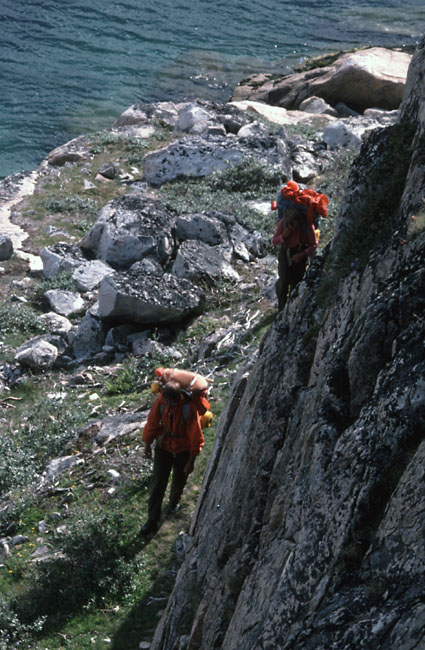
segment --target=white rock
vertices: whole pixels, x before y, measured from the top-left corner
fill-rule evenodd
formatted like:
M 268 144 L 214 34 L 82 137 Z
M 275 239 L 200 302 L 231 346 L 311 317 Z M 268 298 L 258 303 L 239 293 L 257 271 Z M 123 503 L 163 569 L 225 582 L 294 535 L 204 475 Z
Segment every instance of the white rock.
M 18 349 L 14 359 L 21 365 L 29 367 L 34 370 L 43 370 L 53 366 L 58 356 L 58 350 L 56 347 L 44 340 L 34 340 L 26 343 Z
M 52 289 L 45 292 L 44 295 L 53 311 L 64 316 L 68 316 L 77 314 L 81 312 L 84 306 L 84 301 L 78 293 L 72 291 L 56 289 Z

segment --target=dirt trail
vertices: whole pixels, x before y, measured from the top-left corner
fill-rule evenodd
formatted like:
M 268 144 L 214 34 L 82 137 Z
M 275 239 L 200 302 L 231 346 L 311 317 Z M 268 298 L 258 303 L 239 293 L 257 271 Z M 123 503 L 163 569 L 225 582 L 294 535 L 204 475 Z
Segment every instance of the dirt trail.
M 38 177 L 37 171 L 33 171 L 19 182 L 17 182 L 16 189 L 10 198 L 0 199 L 0 234 L 6 234 L 10 236 L 13 242 L 14 251 L 17 256 L 28 261 L 33 270 L 40 270 L 42 267 L 40 258 L 29 253 L 22 251 L 22 245 L 29 235 L 19 226 L 10 222 L 10 216 L 14 206 L 18 204 L 22 199 L 33 194 Z

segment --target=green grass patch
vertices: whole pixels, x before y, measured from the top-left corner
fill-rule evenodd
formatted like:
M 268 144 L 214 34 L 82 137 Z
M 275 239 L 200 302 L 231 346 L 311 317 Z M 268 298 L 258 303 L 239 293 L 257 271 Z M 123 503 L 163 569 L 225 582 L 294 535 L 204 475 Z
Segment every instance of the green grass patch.
M 31 307 L 25 304 L 6 301 L 0 306 L 0 336 L 3 342 L 7 339 L 15 343 L 19 339 L 31 335 L 39 334 L 45 331 L 42 321 L 40 321 L 39 316 Z
M 31 408 L 26 403 L 26 412 L 21 412 L 19 419 L 15 413 L 7 429 L 0 438 L 0 494 L 18 487 L 24 487 L 36 479 L 50 459 L 60 455 L 63 451 L 64 445 L 74 436 L 77 429 L 85 419 L 85 414 L 81 411 L 73 408 L 71 402 L 64 401 L 60 402 L 43 397 L 36 401 Z
M 76 285 L 72 277 L 72 272 L 63 272 L 52 278 L 44 279 L 38 282 L 36 286 L 34 298 L 37 303 L 41 304 L 44 300 L 44 293 L 50 290 L 55 289 L 61 290 L 76 291 Z
M 158 192 L 159 197 L 168 208 L 178 214 L 182 214 L 215 211 L 233 214 L 241 224 L 251 231 L 257 231 L 269 237 L 275 225 L 275 216 L 272 212 L 266 216 L 257 210 L 247 207 L 246 201 L 256 199 L 267 200 L 276 194 L 276 189 L 279 185 L 280 177 L 275 168 L 263 166 L 250 158 L 238 165 L 230 166 L 223 171 L 216 172 L 207 178 L 178 181 L 163 186 Z
M 50 650 L 113 647 L 122 650 L 133 650 L 142 639 L 151 640 L 160 613 L 174 584 L 179 563 L 173 547 L 181 531 L 187 530 L 191 513 L 195 507 L 207 462 L 213 446 L 217 422 L 226 402 L 229 386 L 218 374 L 212 390 L 214 419 L 210 428 L 204 430 L 205 446 L 188 481 L 182 500 L 181 510 L 171 518 L 164 518 L 160 530 L 153 539 L 146 541 L 136 535 L 146 517 L 150 478 L 150 462 L 143 458 L 141 435 L 133 436 L 124 441 L 118 439 L 84 465 L 58 477 L 55 483 L 56 492 L 44 491 L 30 497 L 30 486 L 24 487 L 28 474 L 19 480 L 21 500 L 20 507 L 3 514 L 1 524 L 4 529 L 14 518 L 16 523 L 15 533 L 26 534 L 30 541 L 15 550 L 0 570 L 0 620 L 4 621 L 0 633 L 0 643 L 10 643 L 35 650 Z M 66 427 L 67 434 L 63 437 L 62 420 L 58 409 L 47 411 L 44 404 L 39 403 L 22 428 L 31 441 L 39 440 L 44 449 L 36 450 L 32 441 L 27 443 L 19 462 L 28 464 L 28 458 L 35 455 L 41 460 L 56 451 L 56 441 L 63 447 L 76 434 L 72 420 Z M 38 522 L 43 519 L 52 525 L 49 533 L 42 535 L 54 556 L 49 560 L 35 564 L 30 561 L 39 537 Z M 109 467 L 116 467 L 122 476 L 113 495 L 107 493 L 111 483 L 107 473 Z M 59 524 L 65 525 L 66 532 L 56 532 L 52 513 L 61 513 Z M 22 448 L 22 437 L 19 431 L 13 431 L 18 446 Z M 68 505 L 64 505 L 64 494 L 73 495 Z M 38 423 L 34 422 L 36 412 L 43 414 Z M 147 408 L 155 399 L 151 394 Z M 93 483 L 88 491 L 87 482 Z

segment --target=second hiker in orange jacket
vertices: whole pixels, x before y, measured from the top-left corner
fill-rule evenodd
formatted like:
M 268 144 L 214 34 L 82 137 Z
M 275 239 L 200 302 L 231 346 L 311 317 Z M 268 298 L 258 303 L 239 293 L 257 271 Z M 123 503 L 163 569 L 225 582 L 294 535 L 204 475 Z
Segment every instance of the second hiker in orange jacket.
M 313 223 L 307 223 L 303 215 L 295 205 L 286 209 L 284 218 L 280 220 L 271 242 L 280 248 L 278 259 L 278 273 L 279 277 L 276 283 L 276 290 L 279 310 L 283 309 L 286 303 L 288 294 L 303 278 L 309 258 L 317 248 L 317 238 Z
M 152 457 L 152 444 L 156 442 L 154 458 L 153 477 L 152 487 L 148 503 L 148 520 L 141 529 L 141 534 L 145 536 L 154 533 L 158 529 L 162 504 L 171 471 L 173 472 L 168 509 L 169 514 L 177 509 L 188 476 L 193 470 L 196 457 L 202 449 L 204 443 L 199 414 L 193 402 L 185 400 L 180 387 L 176 382 L 169 381 L 155 401 L 151 408 L 143 434 L 143 440 L 145 444 L 145 454 L 148 459 Z

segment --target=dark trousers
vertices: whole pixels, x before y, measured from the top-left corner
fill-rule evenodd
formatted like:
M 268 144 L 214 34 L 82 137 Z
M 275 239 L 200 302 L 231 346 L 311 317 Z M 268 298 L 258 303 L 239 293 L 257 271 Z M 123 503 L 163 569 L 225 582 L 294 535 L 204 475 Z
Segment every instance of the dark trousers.
M 148 503 L 148 521 L 158 523 L 160 519 L 162 503 L 167 486 L 171 471 L 172 469 L 173 473 L 170 491 L 170 506 L 176 506 L 180 499 L 187 480 L 187 476 L 183 471 L 190 457 L 190 451 L 185 451 L 177 454 L 173 454 L 156 445 L 155 449 L 151 492 Z
M 278 261 L 278 279 L 275 285 L 279 311 L 285 306 L 289 292 L 301 281 L 305 273 L 307 262 L 307 260 L 302 260 L 301 262 L 289 264 L 288 253 L 288 249 L 283 245 L 280 246 Z

